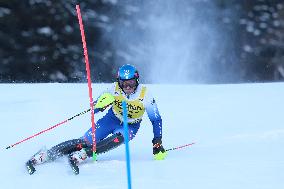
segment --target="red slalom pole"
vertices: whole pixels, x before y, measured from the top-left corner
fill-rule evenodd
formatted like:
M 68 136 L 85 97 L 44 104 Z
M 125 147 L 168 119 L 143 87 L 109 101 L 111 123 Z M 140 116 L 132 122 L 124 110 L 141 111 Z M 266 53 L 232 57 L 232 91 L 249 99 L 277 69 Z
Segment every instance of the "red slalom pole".
M 89 94 L 90 103 L 91 115 L 92 131 L 93 149 L 93 159 L 96 160 L 96 147 L 95 130 L 94 113 L 94 108 L 92 94 L 91 80 L 90 67 L 88 57 L 87 47 L 85 37 L 84 27 L 83 25 L 81 13 L 79 5 L 76 5 L 77 15 L 79 23 L 81 34 L 82 41 L 84 53 L 86 68 L 88 84 Z
M 180 149 L 186 147 L 191 146 L 196 143 L 193 143 L 195 142 L 184 145 L 172 148 L 166 150 L 166 151 L 170 151 Z

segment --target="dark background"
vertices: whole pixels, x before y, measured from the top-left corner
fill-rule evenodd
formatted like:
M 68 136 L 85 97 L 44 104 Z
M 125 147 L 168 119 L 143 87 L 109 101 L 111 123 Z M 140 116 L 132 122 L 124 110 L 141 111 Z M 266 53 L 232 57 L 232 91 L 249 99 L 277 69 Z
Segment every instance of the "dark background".
M 21 82 L 86 82 L 86 73 L 80 32 L 76 12 L 75 5 L 80 4 L 85 30 L 93 82 L 109 82 L 114 81 L 117 69 L 121 64 L 131 63 L 137 66 L 145 76 L 151 69 L 151 65 L 145 66 L 138 62 L 133 62 L 134 57 L 138 54 L 133 51 L 134 46 L 137 53 L 143 50 L 145 58 L 151 48 L 151 40 L 146 43 L 140 43 L 146 40 L 149 33 L 147 22 L 143 22 L 143 16 L 159 17 L 159 12 L 151 15 L 143 15 L 148 6 L 156 6 L 158 11 L 163 11 L 164 6 L 159 9 L 159 3 L 167 4 L 170 11 L 173 2 L 177 4 L 176 8 L 181 11 L 187 7 L 194 7 L 197 24 L 203 22 L 209 21 L 219 28 L 218 34 L 229 37 L 227 45 L 218 45 L 217 51 L 212 54 L 210 67 L 214 72 L 209 79 L 201 79 L 189 81 L 197 83 L 228 83 L 284 81 L 284 2 L 273 0 L 211 0 L 195 1 L 177 0 L 153 1 L 145 6 L 145 1 L 139 0 L 86 0 L 82 1 L 68 0 L 0 0 L 0 83 Z M 116 39 L 107 36 L 123 36 L 124 29 L 127 31 L 131 30 L 136 36 L 134 37 L 128 34 L 118 43 Z M 156 83 L 153 79 L 141 79 L 145 82 Z M 198 51 L 206 51 L 202 46 Z M 212 6 L 214 6 L 214 14 L 212 14 Z M 191 22 L 183 24 L 191 26 Z M 119 47 L 122 40 L 124 45 Z M 200 70 L 207 69 L 201 66 Z M 179 2 L 183 6 L 178 6 Z

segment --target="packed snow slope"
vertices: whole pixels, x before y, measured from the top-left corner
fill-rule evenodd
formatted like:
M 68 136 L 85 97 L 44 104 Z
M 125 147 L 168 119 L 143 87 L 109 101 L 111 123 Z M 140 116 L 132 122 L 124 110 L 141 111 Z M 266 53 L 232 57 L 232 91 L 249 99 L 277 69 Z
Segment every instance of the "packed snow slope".
M 217 189 L 284 189 L 284 180 L 284 83 L 262 84 L 206 85 L 148 85 L 149 89 L 156 98 L 160 112 L 163 118 L 163 143 L 166 149 L 189 143 L 196 142 L 193 146 L 169 152 L 165 161 L 154 161 L 152 155 L 152 126 L 146 115 L 134 140 L 130 142 L 132 185 L 133 189 L 170 189 L 174 188 Z M 26 170 L 24 164 L 35 152 L 45 145 L 49 148 L 63 141 L 79 137 L 91 126 L 91 120 L 89 112 L 54 129 L 7 150 L 6 147 L 69 118 L 89 108 L 89 101 L 87 84 L 0 84 L 1 147 L 1 154 L 0 189 L 64 189 L 118 189 L 127 188 L 125 145 L 98 157 L 98 161 L 94 162 L 90 159 L 80 165 L 80 174 L 76 176 L 72 173 L 66 158 L 38 166 L 34 175 L 29 175 Z M 94 98 L 109 84 L 93 84 L 93 91 Z

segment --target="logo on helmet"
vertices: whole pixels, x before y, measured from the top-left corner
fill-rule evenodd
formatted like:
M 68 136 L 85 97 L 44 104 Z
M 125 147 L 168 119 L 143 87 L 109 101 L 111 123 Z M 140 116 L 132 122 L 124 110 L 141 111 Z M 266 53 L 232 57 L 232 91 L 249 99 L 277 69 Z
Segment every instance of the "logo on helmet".
M 130 76 L 130 70 L 124 70 L 124 75 L 125 79 L 131 79 Z

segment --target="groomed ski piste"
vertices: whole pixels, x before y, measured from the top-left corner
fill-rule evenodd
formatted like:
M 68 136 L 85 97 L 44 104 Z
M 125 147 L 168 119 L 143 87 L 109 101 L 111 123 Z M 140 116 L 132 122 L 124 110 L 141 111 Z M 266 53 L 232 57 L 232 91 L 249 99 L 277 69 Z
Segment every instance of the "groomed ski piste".
M 156 99 L 163 121 L 163 143 L 166 149 L 193 142 L 197 143 L 189 147 L 169 152 L 165 161 L 154 161 L 152 155 L 152 127 L 146 115 L 134 140 L 130 142 L 132 189 L 170 189 L 174 188 L 215 189 L 284 189 L 284 183 L 284 83 L 267 83 L 265 84 L 234 84 L 212 85 L 147 85 Z M 94 162 L 90 159 L 80 165 L 80 175 L 74 175 L 65 157 L 54 162 L 37 166 L 34 175 L 29 175 L 25 167 L 25 162 L 44 145 L 49 148 L 63 141 L 79 137 L 91 126 L 91 117 L 88 113 L 74 119 L 56 128 L 7 150 L 6 147 L 77 114 L 89 108 L 89 101 L 87 84 L 0 84 L 1 144 L 1 154 L 0 189 L 9 189 L 120 189 L 127 188 L 127 178 L 124 145 L 103 155 L 98 156 L 98 161 Z M 93 94 L 95 98 L 108 84 L 93 84 Z

